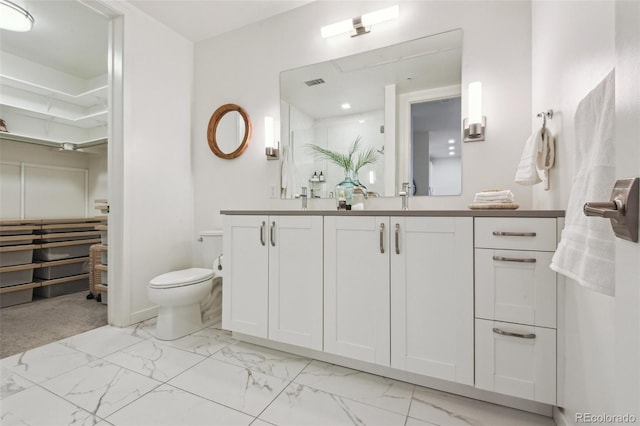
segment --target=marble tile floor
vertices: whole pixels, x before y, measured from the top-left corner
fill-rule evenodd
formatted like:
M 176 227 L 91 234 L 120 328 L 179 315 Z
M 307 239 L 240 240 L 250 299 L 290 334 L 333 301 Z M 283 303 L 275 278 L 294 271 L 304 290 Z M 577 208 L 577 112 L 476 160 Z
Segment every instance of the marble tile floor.
M 554 425 L 553 419 L 457 396 L 386 378 L 237 341 L 224 331 L 207 328 L 176 341 L 166 342 L 156 340 L 151 333 L 153 322 L 147 322 L 128 328 L 106 326 L 0 360 L 1 375 L 0 422 L 3 426 L 15 425 L 152 426 L 225 425 L 283 426 L 318 425 L 334 426 L 343 425 L 467 425 L 479 426 Z

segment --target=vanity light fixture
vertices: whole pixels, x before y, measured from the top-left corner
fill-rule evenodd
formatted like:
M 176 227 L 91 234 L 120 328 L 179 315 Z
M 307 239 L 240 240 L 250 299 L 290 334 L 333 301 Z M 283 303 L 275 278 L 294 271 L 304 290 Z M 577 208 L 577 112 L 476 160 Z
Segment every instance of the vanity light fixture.
M 20 6 L 8 0 L 0 0 L 0 29 L 4 29 L 12 31 L 23 32 L 29 31 L 32 29 L 34 22 L 33 16 L 26 10 Z
M 342 104 L 341 103 L 341 107 L 343 110 L 347 110 L 351 108 L 351 107 L 350 103 L 346 102 Z
M 323 38 L 327 38 L 349 32 L 351 33 L 351 37 L 362 35 L 370 32 L 370 27 L 376 24 L 398 18 L 399 14 L 399 6 L 395 5 L 387 8 L 365 14 L 364 15 L 341 21 L 321 28 L 321 34 Z
M 469 84 L 468 95 L 468 117 L 463 121 L 464 133 L 464 142 L 469 142 L 484 141 L 486 122 L 486 118 L 482 114 L 482 83 L 478 81 Z
M 267 116 L 265 118 L 265 153 L 268 160 L 275 160 L 279 159 L 279 153 L 278 144 L 275 140 L 274 135 L 274 122 L 273 117 Z

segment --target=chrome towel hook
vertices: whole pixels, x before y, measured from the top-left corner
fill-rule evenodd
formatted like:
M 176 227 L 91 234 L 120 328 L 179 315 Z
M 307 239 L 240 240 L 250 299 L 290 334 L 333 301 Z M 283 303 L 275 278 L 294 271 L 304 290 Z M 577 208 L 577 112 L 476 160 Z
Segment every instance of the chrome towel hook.
M 543 118 L 543 123 L 542 128 L 545 129 L 546 129 L 546 124 L 547 118 L 552 120 L 554 113 L 552 109 L 550 109 L 545 112 L 541 112 L 537 114 L 538 119 L 539 118 Z

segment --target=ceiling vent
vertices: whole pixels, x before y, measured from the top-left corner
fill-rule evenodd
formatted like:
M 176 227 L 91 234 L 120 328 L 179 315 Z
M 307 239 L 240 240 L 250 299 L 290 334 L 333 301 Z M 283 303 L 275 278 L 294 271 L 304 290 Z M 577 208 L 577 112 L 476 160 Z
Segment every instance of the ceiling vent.
M 326 82 L 321 78 L 317 78 L 319 79 L 308 80 L 310 81 L 305 81 L 305 84 L 310 87 L 313 86 L 321 84 L 323 84 Z

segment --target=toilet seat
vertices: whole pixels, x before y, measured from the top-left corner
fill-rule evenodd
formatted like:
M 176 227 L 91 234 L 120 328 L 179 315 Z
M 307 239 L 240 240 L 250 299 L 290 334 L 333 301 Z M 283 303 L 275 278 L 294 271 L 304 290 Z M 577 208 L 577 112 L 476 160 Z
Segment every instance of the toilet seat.
M 169 272 L 158 276 L 151 280 L 149 284 L 149 288 L 164 289 L 186 286 L 206 281 L 214 277 L 216 272 L 214 270 L 202 268 L 191 268 L 187 269 Z

